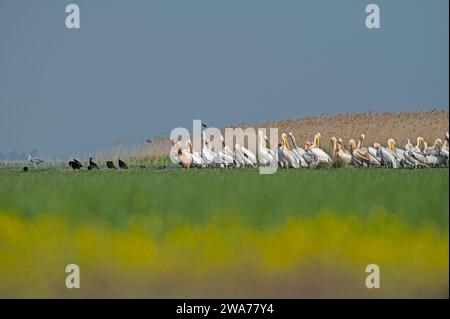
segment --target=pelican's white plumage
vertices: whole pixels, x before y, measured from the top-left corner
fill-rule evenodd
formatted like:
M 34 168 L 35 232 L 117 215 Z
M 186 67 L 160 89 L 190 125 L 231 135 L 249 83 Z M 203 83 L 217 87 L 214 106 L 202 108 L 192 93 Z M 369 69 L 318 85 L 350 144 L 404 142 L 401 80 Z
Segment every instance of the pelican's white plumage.
M 172 147 L 169 153 L 169 157 L 172 162 L 175 163 L 179 164 L 180 162 L 179 154 L 179 150 L 181 147 L 180 142 L 177 140 L 172 140 Z
M 363 155 L 369 159 L 368 165 L 373 166 L 380 166 L 381 164 L 381 159 L 376 156 L 377 151 L 373 148 L 364 146 L 365 134 L 361 134 L 359 139 L 358 148 Z
M 279 160 L 282 164 L 283 167 L 288 168 L 299 168 L 299 163 L 292 152 L 287 139 L 287 135 L 283 132 L 281 136 L 282 140 L 282 143 L 279 148 L 278 152 L 278 156 Z
M 233 164 L 234 166 L 234 157 L 233 153 L 225 144 L 224 140 L 222 136 L 220 136 L 222 144 L 222 149 L 217 152 L 217 154 L 220 159 L 222 165 L 227 168 L 232 166 Z
M 331 140 L 333 149 L 333 153 L 335 157 L 335 158 L 339 159 L 347 165 L 349 165 L 351 162 L 352 158 L 351 154 L 347 151 L 345 149 L 341 143 L 340 144 L 336 138 L 337 137 L 332 137 Z M 342 141 L 340 138 L 339 141 Z
M 268 152 L 273 156 L 275 163 L 278 163 L 278 151 L 271 148 L 271 146 L 268 138 L 265 134 L 264 137 L 264 138 L 266 142 L 266 144 L 268 148 Z
M 210 167 L 214 165 L 214 160 L 217 159 L 216 156 L 215 152 L 212 151 L 209 146 L 209 141 L 206 140 L 206 136 L 204 132 L 202 132 L 202 136 L 201 145 L 202 143 L 201 155 L 202 161 L 203 161 L 205 165 Z
M 315 136 L 313 145 L 311 146 L 310 151 L 315 154 L 319 163 L 323 163 L 324 164 L 329 165 L 333 162 L 332 161 L 331 157 L 324 151 L 320 148 L 320 145 L 321 135 L 319 131 Z
M 389 166 L 393 168 L 400 168 L 400 163 L 395 153 L 394 153 L 388 148 L 382 146 L 378 143 L 374 143 L 374 147 L 377 151 L 378 152 L 378 156 L 382 159 L 382 162 L 384 166 Z
M 359 148 L 357 147 L 361 145 L 360 140 L 358 144 L 357 145 L 354 139 L 349 139 L 349 144 L 350 152 L 352 156 L 352 162 L 356 164 L 360 167 L 366 167 L 370 165 L 370 158 L 368 154 Z
M 304 147 L 305 153 L 302 155 L 304 159 L 308 165 L 308 167 L 312 168 L 316 167 L 319 163 L 319 161 L 317 155 L 313 152 L 311 150 L 312 145 L 310 141 L 306 141 L 308 142 L 305 142 Z
M 293 145 L 292 150 L 293 153 L 300 167 L 308 167 L 308 163 L 306 161 L 304 157 L 305 153 L 306 153 L 305 150 L 297 145 L 295 136 L 294 135 L 291 131 L 289 134 L 289 135 Z
M 190 168 L 192 162 L 192 158 L 190 154 L 187 150 L 183 149 L 182 146 L 181 142 L 177 140 L 172 140 L 173 146 L 170 153 L 170 157 L 173 162 L 176 163 L 180 164 L 183 168 Z
M 418 165 L 415 166 L 428 166 L 426 157 L 423 151 L 425 148 L 424 142 L 423 138 L 419 136 L 418 138 L 417 136 L 417 142 L 416 146 L 413 147 L 408 150 L 408 154 L 418 162 Z
M 256 163 L 256 156 L 249 150 L 243 146 L 236 144 L 235 147 L 235 157 L 236 163 L 238 167 L 255 167 Z
M 193 146 L 191 140 L 189 140 L 185 143 L 187 144 L 187 149 L 190 155 L 191 159 L 191 163 L 193 167 L 200 168 L 205 166 L 205 163 L 199 153 L 193 150 Z
M 448 153 L 447 151 L 447 155 L 443 149 L 443 143 L 441 139 L 437 138 L 434 143 L 433 146 L 427 148 L 426 151 L 426 156 L 428 163 L 429 164 L 435 167 L 444 166 L 445 166 L 446 161 L 448 158 Z
M 258 130 L 258 159 L 260 164 L 265 165 L 270 165 L 275 159 L 273 153 L 272 153 L 262 130 Z

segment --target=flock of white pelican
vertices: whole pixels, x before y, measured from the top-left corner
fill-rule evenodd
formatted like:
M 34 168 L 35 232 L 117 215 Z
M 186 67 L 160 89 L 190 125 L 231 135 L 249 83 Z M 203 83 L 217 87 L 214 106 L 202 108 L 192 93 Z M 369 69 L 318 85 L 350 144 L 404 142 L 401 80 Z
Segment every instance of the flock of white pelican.
M 258 155 L 241 145 L 235 144 L 233 151 L 226 144 L 221 136 L 221 149 L 213 151 L 211 147 L 211 142 L 204 137 L 206 133 L 202 132 L 201 151 L 197 152 L 193 148 L 192 142 L 188 140 L 184 143 L 178 140 L 173 140 L 170 155 L 172 162 L 180 164 L 184 168 L 239 168 L 275 165 L 282 168 L 305 168 L 330 167 L 335 161 L 341 166 L 372 167 L 407 168 L 420 168 L 443 167 L 448 166 L 449 154 L 449 132 L 445 134 L 444 141 L 438 137 L 430 147 L 423 137 L 417 137 L 415 146 L 408 139 L 403 149 L 396 146 L 396 141 L 391 138 L 387 140 L 386 147 L 377 142 L 370 146 L 364 146 L 365 135 L 361 134 L 357 142 L 353 139 L 349 140 L 347 147 L 341 138 L 331 137 L 332 154 L 328 154 L 321 147 L 321 133 L 316 133 L 312 143 L 309 141 L 305 142 L 303 148 L 298 146 L 294 134 L 290 133 L 281 133 L 281 141 L 276 148 L 271 147 L 269 140 L 262 130 L 258 130 Z

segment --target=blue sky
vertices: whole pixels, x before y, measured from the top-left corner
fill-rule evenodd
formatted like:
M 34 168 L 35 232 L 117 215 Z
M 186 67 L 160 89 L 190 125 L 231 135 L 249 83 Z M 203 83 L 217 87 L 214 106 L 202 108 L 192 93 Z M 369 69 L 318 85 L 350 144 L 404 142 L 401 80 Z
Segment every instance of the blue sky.
M 244 122 L 251 123 L 329 113 L 361 112 L 371 109 L 396 112 L 416 110 L 448 109 L 449 101 L 448 0 L 400 0 L 393 1 L 327 0 L 294 1 L 282 0 L 166 0 L 136 1 L 98 0 L 48 1 L 0 0 L 0 152 L 38 148 L 42 157 L 111 148 L 117 140 L 134 141 L 154 136 L 168 136 L 172 128 L 180 126 L 191 128 L 193 119 L 201 119 L 212 126 L 221 127 Z M 368 30 L 365 26 L 365 6 L 374 2 L 381 7 L 381 30 Z M 65 26 L 65 6 L 70 3 L 79 4 L 81 12 L 81 29 L 68 31 Z

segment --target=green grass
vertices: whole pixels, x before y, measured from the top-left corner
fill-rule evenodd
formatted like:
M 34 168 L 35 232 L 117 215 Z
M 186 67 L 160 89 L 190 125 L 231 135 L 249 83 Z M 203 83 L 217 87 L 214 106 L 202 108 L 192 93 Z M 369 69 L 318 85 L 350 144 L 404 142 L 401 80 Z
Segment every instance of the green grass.
M 448 265 L 449 169 L 403 170 L 349 169 L 284 170 L 272 175 L 259 175 L 257 170 L 166 170 L 144 169 L 86 171 L 56 170 L 0 171 L 0 297 L 73 297 L 231 298 L 343 298 L 448 298 Z M 370 262 L 381 266 L 382 272 L 382 289 L 369 290 L 364 287 L 365 268 Z M 64 289 L 65 267 L 68 263 L 80 264 L 82 275 L 82 289 Z
M 33 218 L 45 213 L 69 217 L 72 223 L 95 221 L 119 227 L 126 227 L 132 217 L 140 216 L 143 223 L 162 223 L 166 228 L 179 222 L 204 223 L 219 214 L 230 214 L 255 227 L 266 227 L 283 222 L 290 217 L 309 217 L 321 212 L 331 212 L 341 215 L 355 215 L 368 218 L 375 211 L 406 218 L 412 226 L 425 222 L 430 222 L 448 230 L 449 202 L 447 197 L 449 190 L 449 169 L 412 170 L 362 169 L 297 170 L 281 171 L 273 175 L 259 175 L 257 170 L 168 170 L 136 169 L 125 171 L 31 171 L 27 173 L 19 171 L 0 171 L 0 211 L 13 213 L 25 218 Z

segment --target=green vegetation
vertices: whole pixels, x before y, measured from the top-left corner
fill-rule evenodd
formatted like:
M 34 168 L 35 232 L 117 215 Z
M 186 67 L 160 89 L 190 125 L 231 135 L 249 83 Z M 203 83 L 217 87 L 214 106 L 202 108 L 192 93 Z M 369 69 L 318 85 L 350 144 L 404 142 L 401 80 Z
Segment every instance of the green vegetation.
M 125 171 L 28 171 L 8 171 L 0 172 L 0 212 L 14 213 L 26 219 L 36 217 L 43 213 L 69 217 L 72 223 L 96 221 L 119 227 L 127 226 L 132 216 L 140 216 L 145 221 L 154 222 L 155 217 L 167 227 L 180 221 L 194 223 L 206 222 L 218 214 L 238 215 L 241 220 L 255 227 L 265 227 L 284 221 L 290 217 L 309 217 L 320 212 L 331 212 L 341 215 L 357 215 L 364 218 L 375 212 L 391 214 L 406 218 L 412 226 L 424 222 L 432 222 L 443 229 L 448 229 L 449 207 L 449 173 L 448 169 L 419 170 L 355 169 L 293 170 L 279 172 L 273 175 L 259 175 L 257 170 L 168 170 L 136 169 Z
M 273 175 L 259 175 L 257 170 L 166 170 L 142 169 L 86 171 L 56 170 L 0 171 L 0 297 L 48 297 L 69 298 L 80 297 L 209 298 L 214 297 L 237 298 L 293 298 L 342 297 L 448 298 L 448 265 L 449 169 L 400 170 L 347 168 L 342 169 L 281 170 Z M 82 289 L 62 289 L 66 274 L 63 270 L 68 263 L 76 263 L 82 266 Z M 369 290 L 364 287 L 365 268 L 370 262 L 382 266 L 382 289 Z

